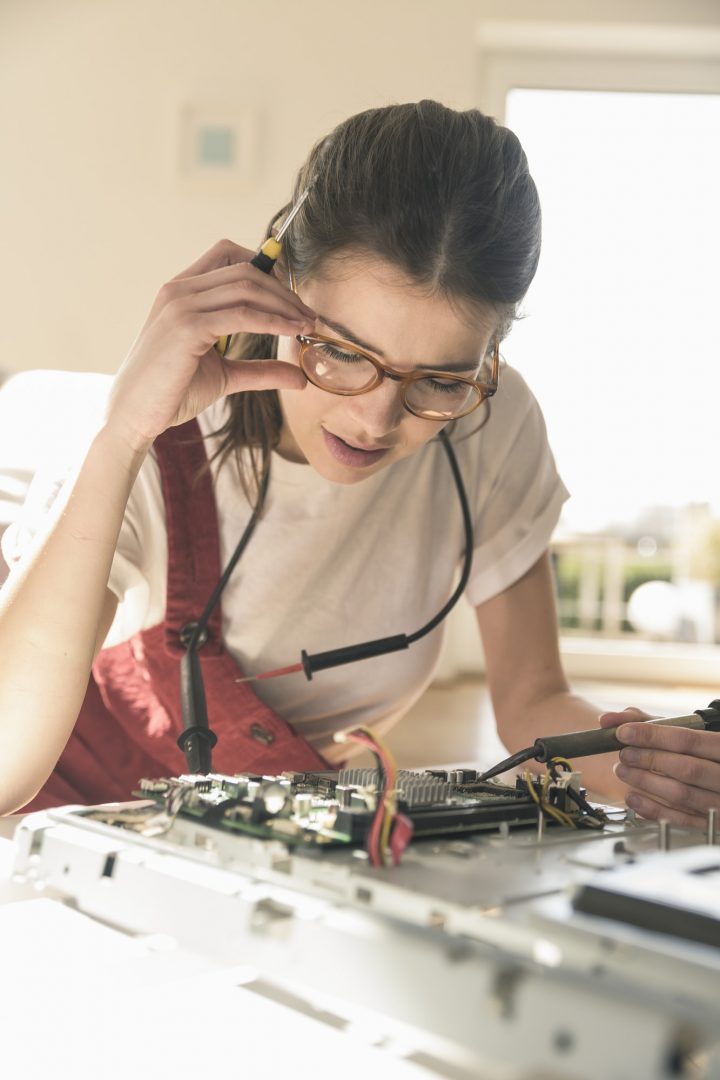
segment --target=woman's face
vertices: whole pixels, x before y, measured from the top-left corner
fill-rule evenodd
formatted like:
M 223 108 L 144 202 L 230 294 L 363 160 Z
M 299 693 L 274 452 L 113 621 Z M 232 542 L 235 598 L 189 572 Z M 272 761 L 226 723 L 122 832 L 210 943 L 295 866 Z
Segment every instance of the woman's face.
M 322 276 L 307 280 L 297 288 L 302 300 L 319 314 L 315 332 L 360 345 L 392 369 L 410 372 L 421 366 L 440 370 L 463 361 L 471 372 L 488 350 L 497 320 L 491 311 L 481 312 L 472 325 L 448 301 L 420 287 L 387 262 L 367 256 L 354 261 L 348 257 L 326 261 Z M 350 397 L 331 394 L 308 383 L 303 392 L 279 390 L 284 421 L 278 451 L 289 460 L 309 463 L 326 479 L 340 483 L 353 484 L 418 450 L 438 433 L 444 424 L 414 416 L 402 406 L 399 383 L 388 379 L 366 394 Z M 295 339 L 279 338 L 278 359 L 298 364 L 300 347 Z

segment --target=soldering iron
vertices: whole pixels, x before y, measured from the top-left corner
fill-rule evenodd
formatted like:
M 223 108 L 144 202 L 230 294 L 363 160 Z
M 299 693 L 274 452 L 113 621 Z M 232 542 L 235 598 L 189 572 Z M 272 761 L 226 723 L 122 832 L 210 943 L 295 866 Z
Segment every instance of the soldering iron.
M 512 755 L 478 777 L 478 781 L 484 781 L 530 760 L 546 763 L 557 757 L 570 759 L 621 750 L 625 744 L 619 741 L 616 735 L 616 727 L 593 729 L 537 738 L 533 745 Z M 714 699 L 706 709 L 699 709 L 691 714 L 646 721 L 649 725 L 712 731 L 720 731 L 720 699 Z M 633 722 L 630 717 L 627 722 Z

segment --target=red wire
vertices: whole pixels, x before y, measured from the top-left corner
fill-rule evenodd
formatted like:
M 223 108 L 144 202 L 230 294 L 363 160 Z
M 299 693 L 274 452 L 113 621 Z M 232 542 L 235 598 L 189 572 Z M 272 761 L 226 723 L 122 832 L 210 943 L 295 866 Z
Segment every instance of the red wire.
M 347 733 L 347 738 L 367 747 L 375 752 L 381 760 L 385 770 L 385 789 L 378 803 L 368 839 L 368 852 L 372 866 L 381 867 L 385 865 L 382 851 L 380 849 L 380 834 L 385 816 L 388 794 L 394 788 L 395 780 L 395 770 L 383 750 L 372 738 L 369 734 L 360 731 Z
M 393 822 L 390 843 L 393 865 L 398 865 L 402 855 L 412 838 L 413 832 L 413 826 L 411 821 L 407 817 L 400 813 L 396 813 L 393 818 Z
M 383 865 L 380 853 L 377 851 L 376 834 L 376 827 L 383 808 L 383 801 L 379 801 L 375 813 L 368 838 L 367 849 L 371 864 L 375 867 Z M 353 731 L 346 734 L 347 739 L 370 749 L 377 753 L 385 767 L 387 765 L 384 756 L 380 754 L 379 749 L 373 742 L 371 738 L 360 731 Z M 387 784 L 387 773 L 386 775 L 386 786 Z
M 301 662 L 296 664 L 262 673 L 255 675 L 245 677 L 235 681 L 242 682 L 260 680 L 281 676 L 303 670 L 303 665 Z

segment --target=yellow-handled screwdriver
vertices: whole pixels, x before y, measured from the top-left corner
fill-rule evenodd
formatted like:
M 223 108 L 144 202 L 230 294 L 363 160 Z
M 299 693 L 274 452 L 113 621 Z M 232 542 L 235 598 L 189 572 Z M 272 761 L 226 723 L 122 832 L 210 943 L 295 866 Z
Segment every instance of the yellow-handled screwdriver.
M 270 275 L 282 251 L 282 245 L 281 240 L 306 199 L 315 180 L 314 176 L 293 207 L 276 235 L 268 238 L 254 257 L 250 260 L 250 264 L 265 273 Z M 215 344 L 215 347 L 224 358 L 227 354 L 232 341 L 232 335 L 222 336 Z

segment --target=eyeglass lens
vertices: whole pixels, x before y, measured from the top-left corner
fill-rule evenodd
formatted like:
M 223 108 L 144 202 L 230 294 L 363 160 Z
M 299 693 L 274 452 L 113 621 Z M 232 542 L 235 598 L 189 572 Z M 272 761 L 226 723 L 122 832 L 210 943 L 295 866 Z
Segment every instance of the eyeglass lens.
M 378 371 L 372 363 L 360 355 L 340 349 L 335 345 L 324 342 L 315 342 L 305 348 L 303 356 L 303 367 L 309 379 L 319 387 L 335 393 L 359 393 L 373 388 L 379 381 Z M 412 411 L 432 419 L 450 419 L 471 410 L 483 396 L 479 388 L 469 383 L 435 375 L 415 380 L 405 385 L 405 402 Z

